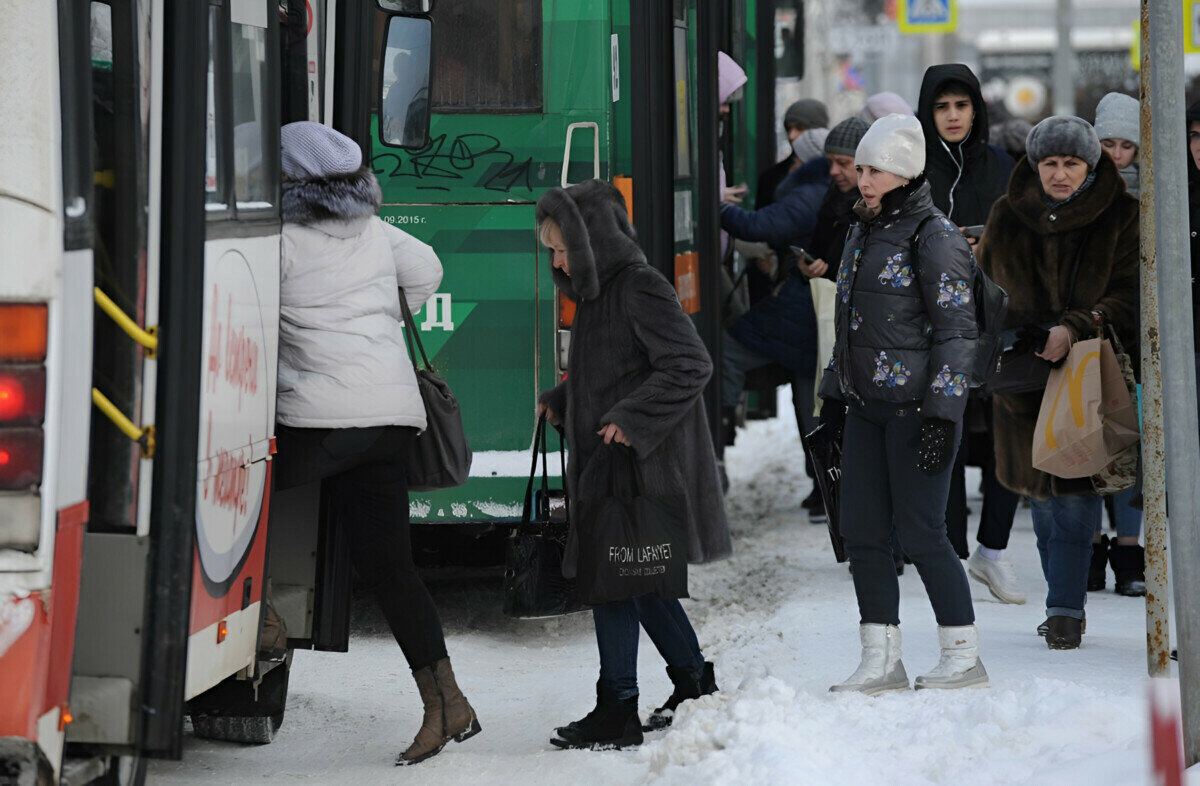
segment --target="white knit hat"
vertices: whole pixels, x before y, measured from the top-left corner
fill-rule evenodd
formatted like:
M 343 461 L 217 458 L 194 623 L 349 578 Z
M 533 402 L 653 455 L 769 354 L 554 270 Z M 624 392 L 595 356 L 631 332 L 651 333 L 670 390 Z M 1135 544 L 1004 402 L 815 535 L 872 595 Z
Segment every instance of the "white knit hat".
M 825 140 L 829 133 L 829 129 L 819 128 L 814 128 L 801 133 L 792 143 L 793 151 L 802 164 L 814 158 L 823 155 Z
M 926 158 L 924 137 L 920 121 L 912 115 L 890 114 L 875 121 L 860 141 L 855 156 L 855 163 L 859 166 L 871 166 L 910 180 L 919 176 L 924 172 Z
M 281 130 L 282 168 L 284 174 L 294 180 L 321 179 L 356 172 L 362 165 L 362 152 L 357 143 L 339 132 L 320 123 L 309 121 L 299 121 L 284 125 Z
M 1123 93 L 1111 92 L 1103 97 L 1097 106 L 1095 128 L 1099 140 L 1110 139 L 1126 140 L 1140 147 L 1140 104 L 1137 99 Z

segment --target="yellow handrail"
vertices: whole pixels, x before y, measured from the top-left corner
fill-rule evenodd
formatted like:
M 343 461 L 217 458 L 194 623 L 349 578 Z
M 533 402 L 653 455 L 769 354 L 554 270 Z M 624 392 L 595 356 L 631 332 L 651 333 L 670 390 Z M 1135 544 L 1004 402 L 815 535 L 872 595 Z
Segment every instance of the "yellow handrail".
M 98 389 L 92 388 L 92 400 L 94 404 L 119 430 L 132 440 L 140 444 L 143 458 L 153 458 L 155 450 L 155 430 L 153 425 L 140 428 L 127 417 L 106 397 Z
M 123 312 L 117 304 L 98 287 L 94 287 L 94 299 L 97 304 L 120 328 L 136 342 L 146 349 L 145 356 L 150 359 L 155 359 L 157 348 L 157 328 L 153 326 L 143 329 L 136 322 Z

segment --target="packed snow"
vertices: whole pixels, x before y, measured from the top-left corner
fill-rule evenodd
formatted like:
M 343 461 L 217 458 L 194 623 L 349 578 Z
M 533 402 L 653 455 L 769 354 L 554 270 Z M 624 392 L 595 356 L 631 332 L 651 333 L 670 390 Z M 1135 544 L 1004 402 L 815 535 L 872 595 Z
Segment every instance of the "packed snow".
M 990 689 L 893 693 L 876 698 L 828 694 L 827 687 L 851 674 L 858 662 L 857 613 L 848 569 L 834 561 L 825 526 L 810 524 L 798 504 L 809 491 L 790 403 L 780 400 L 780 419 L 750 423 L 726 454 L 731 485 L 727 502 L 736 550 L 730 560 L 691 568 L 691 601 L 685 601 L 707 658 L 715 662 L 720 693 L 683 704 L 672 728 L 650 734 L 641 749 L 605 752 L 561 751 L 548 744 L 554 727 L 580 717 L 592 708 L 598 665 L 590 614 L 535 621 L 507 620 L 500 611 L 500 573 L 439 572 L 429 577 L 459 681 L 480 717 L 483 733 L 414 768 L 394 768 L 393 762 L 420 725 L 421 703 L 402 657 L 372 601 L 357 598 L 350 653 L 295 653 L 286 719 L 274 743 L 260 748 L 186 738 L 182 762 L 153 762 L 148 781 L 157 784 L 241 784 L 259 781 L 335 784 L 415 783 L 544 784 L 574 783 L 769 784 L 1150 784 L 1144 602 L 1108 591 L 1089 594 L 1088 631 L 1078 651 L 1049 651 L 1034 629 L 1044 619 L 1044 594 L 1029 511 L 1021 508 L 1008 552 L 1030 601 L 1024 606 L 1002 605 L 972 580 L 984 662 L 991 676 Z M 910 675 L 922 674 L 937 662 L 936 624 L 914 568 L 901 577 L 904 662 Z M 643 716 L 669 696 L 670 686 L 658 654 L 643 634 L 639 662 Z M 972 494 L 974 539 L 981 499 Z M 968 489 L 978 489 L 978 474 L 968 473 Z M 1200 786 L 1200 772 L 1191 772 L 1188 784 Z

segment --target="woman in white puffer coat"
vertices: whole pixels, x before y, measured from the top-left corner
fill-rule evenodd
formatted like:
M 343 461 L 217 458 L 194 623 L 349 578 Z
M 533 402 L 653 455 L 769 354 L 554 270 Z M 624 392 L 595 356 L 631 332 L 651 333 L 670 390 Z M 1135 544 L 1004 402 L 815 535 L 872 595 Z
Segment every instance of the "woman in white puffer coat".
M 412 764 L 436 755 L 451 738 L 460 742 L 481 730 L 473 710 L 455 683 L 437 610 L 412 561 L 404 452 L 426 422 L 425 409 L 405 346 L 398 286 L 414 313 L 433 295 L 442 279 L 442 265 L 431 247 L 379 219 L 381 189 L 352 139 L 316 122 L 295 122 L 282 127 L 283 216 L 280 341 L 277 405 L 275 488 L 282 489 L 322 479 L 339 525 L 348 532 L 355 571 L 370 585 L 411 668 L 424 704 L 424 722 L 412 744 L 397 758 L 397 764 Z

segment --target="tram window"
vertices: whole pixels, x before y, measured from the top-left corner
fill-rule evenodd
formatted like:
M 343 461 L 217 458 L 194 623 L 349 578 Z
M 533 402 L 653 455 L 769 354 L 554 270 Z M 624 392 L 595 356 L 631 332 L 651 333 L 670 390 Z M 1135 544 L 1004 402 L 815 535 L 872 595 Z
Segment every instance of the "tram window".
M 429 101 L 431 41 L 431 24 L 429 19 L 397 16 L 389 20 L 383 72 L 381 76 L 382 94 L 379 123 L 381 140 L 387 145 L 409 148 L 421 148 L 427 144 L 430 118 Z
M 205 166 L 205 195 L 206 209 L 210 214 L 225 211 L 228 207 L 227 190 L 219 163 L 218 152 L 219 141 L 218 135 L 216 87 L 218 83 L 217 69 L 218 31 L 222 12 L 216 6 L 209 9 L 209 53 L 207 73 L 206 149 Z
M 379 0 L 379 4 L 382 9 L 389 12 L 405 13 L 409 14 L 422 13 L 427 13 L 432 10 L 433 0 Z
M 275 203 L 276 185 L 269 163 L 275 158 L 267 149 L 267 134 L 271 126 L 268 109 L 272 100 L 267 68 L 267 29 L 255 25 L 234 23 L 231 28 L 230 49 L 231 56 L 234 192 L 239 215 L 247 211 L 271 209 Z
M 803 48 L 804 26 L 804 7 L 802 2 L 793 2 L 780 2 L 777 6 L 775 14 L 775 29 L 776 33 L 775 46 L 776 75 L 777 79 L 804 78 Z
M 542 77 L 541 73 L 542 29 L 541 0 L 509 0 L 500 4 L 493 0 L 439 0 L 434 13 L 439 32 L 434 36 L 433 89 L 433 111 L 440 113 L 482 113 L 509 114 L 538 112 L 542 107 Z
M 672 0 L 673 10 L 673 18 L 678 21 L 685 22 L 687 21 L 687 10 L 688 0 Z

